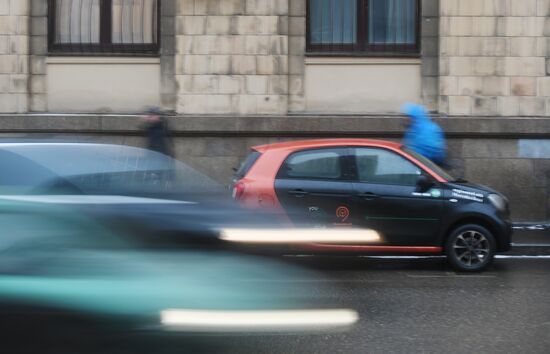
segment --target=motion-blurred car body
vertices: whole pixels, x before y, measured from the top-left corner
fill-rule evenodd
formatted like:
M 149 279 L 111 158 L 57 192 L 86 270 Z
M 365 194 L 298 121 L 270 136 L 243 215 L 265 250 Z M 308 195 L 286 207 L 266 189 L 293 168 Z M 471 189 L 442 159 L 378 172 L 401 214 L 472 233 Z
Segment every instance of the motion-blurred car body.
M 234 178 L 233 195 L 245 208 L 271 210 L 277 214 L 286 214 L 292 223 L 308 224 L 312 227 L 352 227 L 369 228 L 381 233 L 382 243 L 375 245 L 345 245 L 337 243 L 316 246 L 315 250 L 321 252 L 369 252 L 428 254 L 446 254 L 452 265 L 461 270 L 481 270 L 490 263 L 496 251 L 507 251 L 510 247 L 511 227 L 508 204 L 504 196 L 488 188 L 455 179 L 431 161 L 397 143 L 370 139 L 326 139 L 284 142 L 254 147 Z
M 357 314 L 351 310 L 335 308 L 328 303 L 315 302 L 307 289 L 297 289 L 291 279 L 305 275 L 305 271 L 273 261 L 219 251 L 180 250 L 169 252 L 144 249 L 130 239 L 122 237 L 86 215 L 67 206 L 15 201 L 8 212 L 6 203 L 0 214 L 4 232 L 0 244 L 0 328 L 7 344 L 17 347 L 32 333 L 35 342 L 50 337 L 69 338 L 73 335 L 99 337 L 123 332 L 160 333 L 165 332 L 243 334 L 262 332 L 277 332 L 298 333 L 346 328 L 357 321 Z
M 180 242 L 215 242 L 220 228 L 245 224 L 252 225 L 266 223 L 258 216 L 240 209 L 226 196 L 224 188 L 213 180 L 181 162 L 156 152 L 135 147 L 106 144 L 55 142 L 0 142 L 0 163 L 2 170 L 0 177 L 0 207 L 5 203 L 16 202 L 49 205 L 62 205 L 75 208 L 109 224 L 112 228 L 130 229 L 136 237 L 141 237 L 149 246 L 156 245 L 170 246 Z
M 16 350 L 32 334 L 34 339 L 53 336 L 68 338 L 74 333 L 78 336 L 112 334 L 115 330 L 145 333 L 214 333 L 295 332 L 346 328 L 358 320 L 354 310 L 340 309 L 328 303 L 314 302 L 307 289 L 287 288 L 303 271 L 294 266 L 229 252 L 212 246 L 219 244 L 220 235 L 239 236 L 239 227 L 266 226 L 265 219 L 257 219 L 255 214 L 227 203 L 224 189 L 207 177 L 184 164 L 162 154 L 134 147 L 104 144 L 33 142 L 0 142 L 0 223 L 2 230 L 0 241 L 0 329 Z M 170 242 L 164 242 L 162 235 L 170 235 Z

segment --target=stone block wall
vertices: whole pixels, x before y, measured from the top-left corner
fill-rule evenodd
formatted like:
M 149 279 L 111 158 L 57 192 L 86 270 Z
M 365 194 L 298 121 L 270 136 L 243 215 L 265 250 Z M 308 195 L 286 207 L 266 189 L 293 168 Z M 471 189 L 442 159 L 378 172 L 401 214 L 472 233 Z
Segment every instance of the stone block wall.
M 30 12 L 31 16 L 30 21 L 30 63 L 29 94 L 29 111 L 34 112 L 46 112 L 48 109 L 47 94 L 47 64 L 48 38 L 48 0 L 32 0 Z
M 30 0 L 0 0 L 0 113 L 19 113 L 26 112 L 28 108 L 29 42 L 29 12 Z
M 176 52 L 175 33 L 175 19 L 177 4 L 177 0 L 163 0 L 161 3 L 161 45 L 160 51 L 161 65 L 161 110 L 168 112 L 174 112 L 177 102 L 177 84 L 175 76 L 175 56 Z
M 176 48 L 175 69 L 178 86 L 177 112 L 187 114 L 282 114 L 288 112 L 289 60 L 289 42 L 288 38 L 289 18 L 289 0 L 178 0 L 176 14 Z
M 422 62 L 421 67 L 422 82 L 421 93 L 423 104 L 427 106 L 430 111 L 438 111 L 439 85 L 439 0 L 421 0 L 421 9 L 421 58 Z
M 544 116 L 550 114 L 550 81 L 547 57 L 550 53 L 550 46 L 546 36 L 550 35 L 550 0 L 440 0 L 440 94 L 439 109 L 441 113 L 462 116 L 474 115 L 481 116 Z
M 306 110 L 305 91 L 305 63 L 306 41 L 306 18 L 307 0 L 289 0 L 288 34 L 289 48 L 289 101 L 288 108 L 289 112 L 302 112 Z

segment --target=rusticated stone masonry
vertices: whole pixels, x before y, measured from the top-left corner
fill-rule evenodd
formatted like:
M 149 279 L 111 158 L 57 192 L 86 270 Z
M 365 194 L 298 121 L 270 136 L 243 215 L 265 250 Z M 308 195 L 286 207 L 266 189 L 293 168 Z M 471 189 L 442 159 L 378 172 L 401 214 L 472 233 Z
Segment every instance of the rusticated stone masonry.
M 29 30 L 29 0 L 0 0 L 0 113 L 16 113 L 27 112 L 28 106 L 29 44 L 28 36 Z
M 288 37 L 289 21 L 289 0 L 179 0 L 176 21 L 176 78 L 178 85 L 177 112 L 187 114 L 286 114 L 288 110 L 289 76 L 289 41 Z
M 440 0 L 440 96 L 439 109 L 441 113 L 460 116 L 545 116 L 550 114 L 550 79 L 547 68 L 550 46 L 547 37 L 550 33 L 550 0 L 524 0 L 520 1 L 504 0 Z

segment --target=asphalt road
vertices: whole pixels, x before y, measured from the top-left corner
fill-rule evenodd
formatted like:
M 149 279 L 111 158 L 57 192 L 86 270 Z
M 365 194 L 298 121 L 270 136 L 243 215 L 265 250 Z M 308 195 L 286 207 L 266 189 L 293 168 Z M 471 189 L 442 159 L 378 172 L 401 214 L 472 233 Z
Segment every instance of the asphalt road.
M 361 320 L 347 332 L 301 336 L 288 334 L 223 337 L 186 336 L 174 335 L 164 338 L 151 339 L 138 334 L 115 340 L 92 341 L 84 345 L 87 350 L 81 350 L 83 343 L 78 339 L 78 349 L 67 351 L 73 353 L 146 353 L 157 354 L 182 353 L 436 353 L 550 353 L 550 244 L 547 231 L 519 231 L 514 239 L 516 246 L 510 254 L 499 257 L 486 272 L 474 274 L 456 273 L 449 268 L 444 258 L 324 257 L 284 257 L 285 261 L 300 265 L 315 271 L 301 279 L 281 283 L 281 288 L 291 290 L 306 287 L 313 290 L 318 298 L 345 308 L 352 308 L 358 311 Z M 270 279 L 250 279 L 260 284 L 270 282 Z
M 287 336 L 232 339 L 225 342 L 222 351 L 236 353 L 511 353 L 550 353 L 550 230 L 516 230 L 513 240 L 515 246 L 509 254 L 499 256 L 486 272 L 475 274 L 456 273 L 448 267 L 443 258 L 355 258 L 287 257 L 289 261 L 317 270 L 327 278 L 321 279 L 304 279 L 301 285 L 318 286 L 328 282 L 338 288 L 338 294 L 319 294 L 337 302 L 342 306 L 356 309 L 360 315 L 360 322 L 347 333 L 296 337 Z
M 357 326 L 346 333 L 299 337 L 264 337 L 230 340 L 225 343 L 224 351 L 238 353 L 457 353 L 550 353 L 550 257 L 535 259 L 498 259 L 488 271 L 478 274 L 461 274 L 450 271 L 442 259 L 378 259 L 366 258 L 344 259 L 309 258 L 297 259 L 293 261 L 322 271 L 328 278 L 319 281 L 335 283 L 340 290 L 337 302 L 343 306 L 357 309 L 361 318 Z M 316 279 L 302 279 L 311 286 L 317 286 Z M 319 294 L 328 297 L 332 294 Z

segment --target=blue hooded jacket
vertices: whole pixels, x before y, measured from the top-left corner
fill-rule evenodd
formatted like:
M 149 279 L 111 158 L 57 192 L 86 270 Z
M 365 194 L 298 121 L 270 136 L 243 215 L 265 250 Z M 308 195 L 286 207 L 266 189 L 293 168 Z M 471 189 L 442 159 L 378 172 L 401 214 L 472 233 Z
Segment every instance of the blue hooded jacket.
M 402 111 L 405 114 L 411 119 L 411 123 L 404 137 L 404 145 L 414 151 L 428 158 L 437 163 L 443 163 L 446 158 L 446 147 L 444 135 L 440 127 L 430 119 L 429 114 L 423 106 L 416 104 L 408 103 L 403 106 Z

